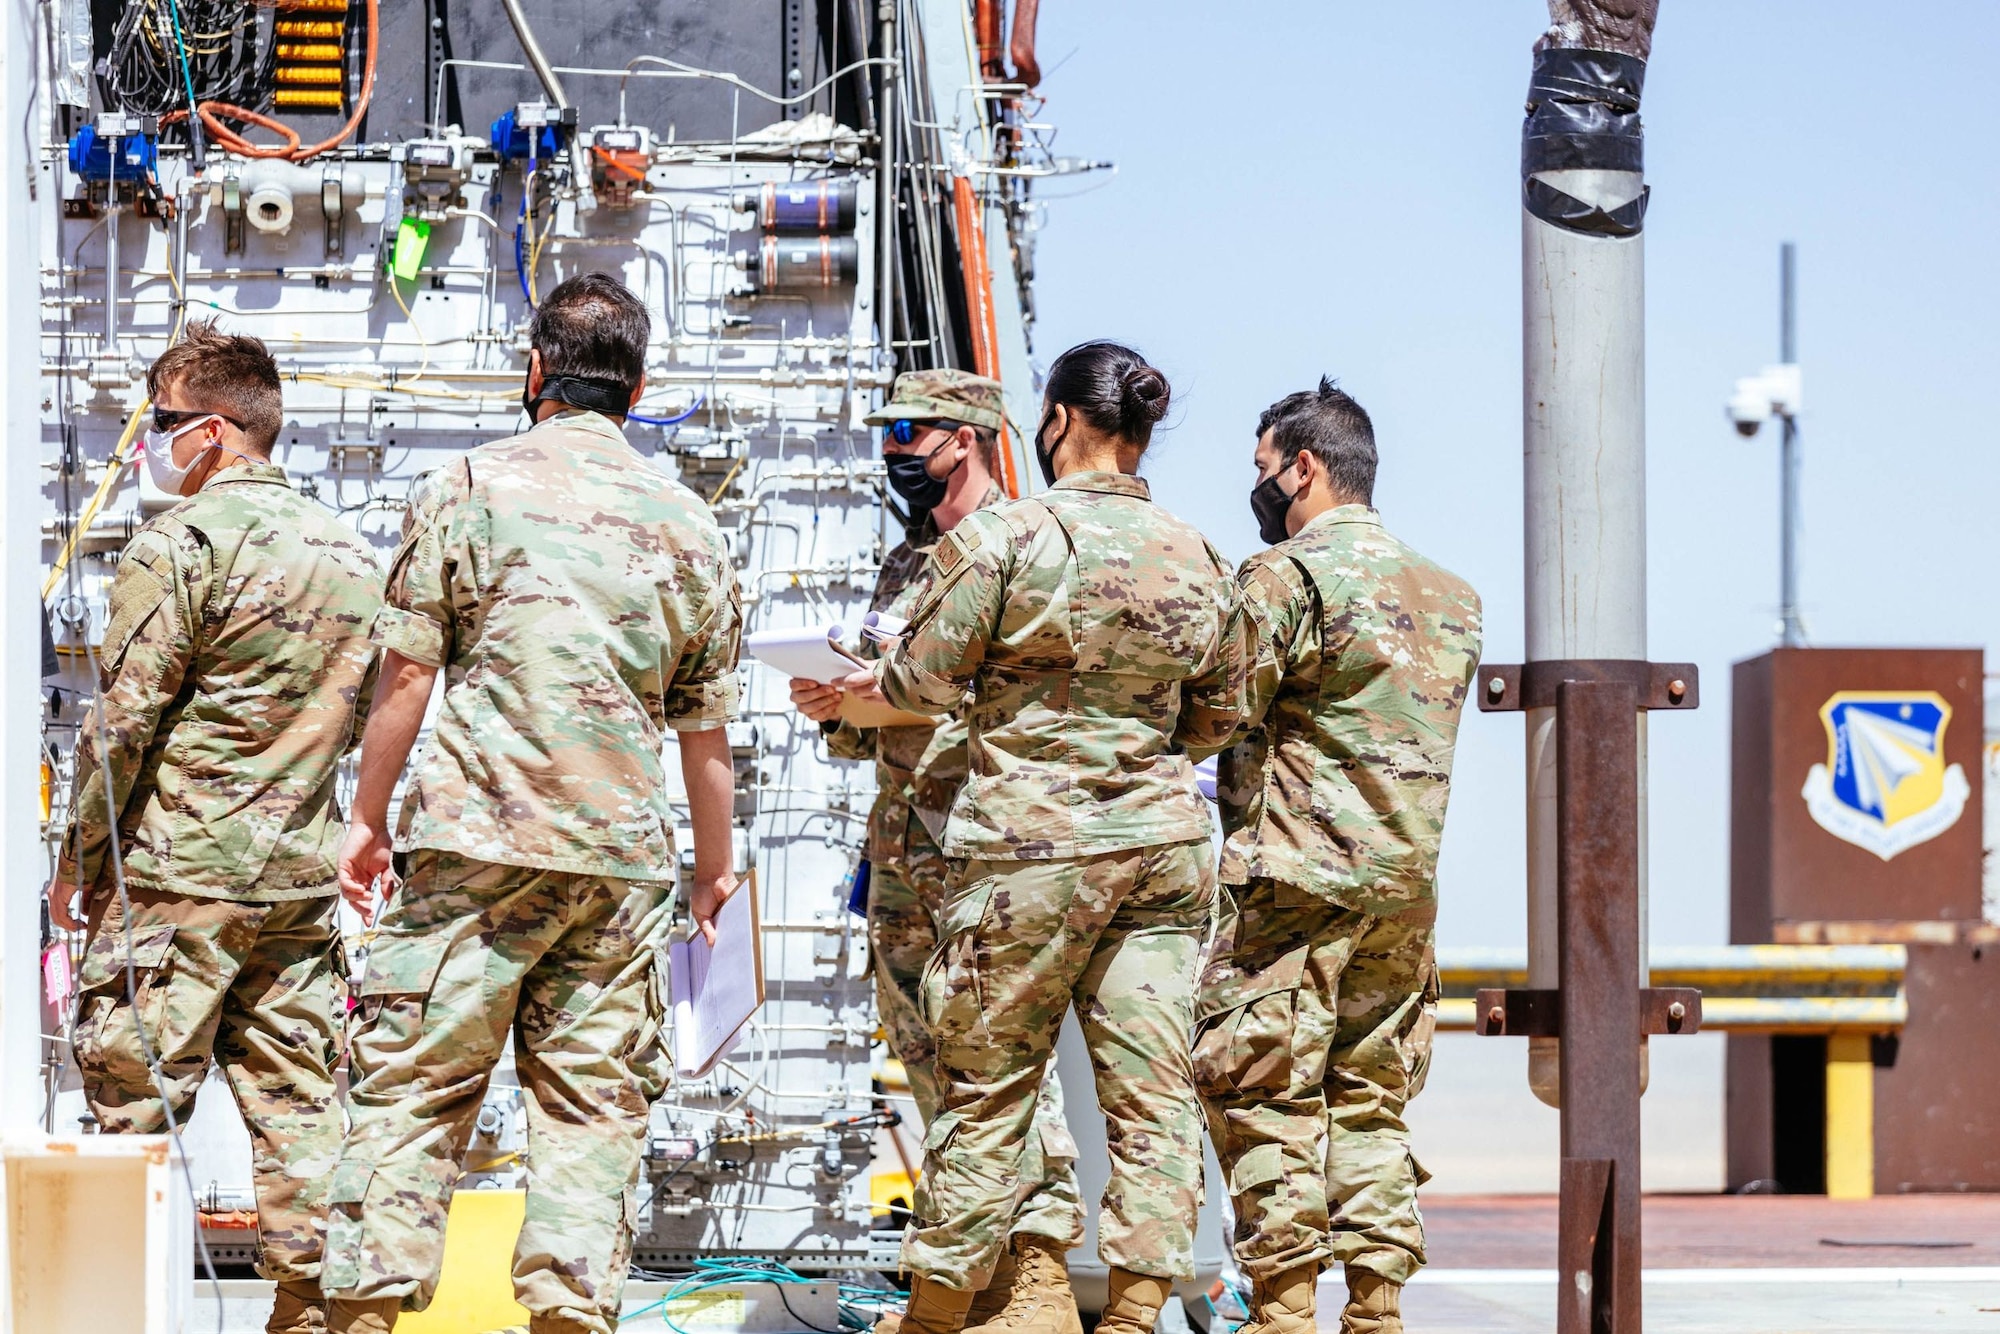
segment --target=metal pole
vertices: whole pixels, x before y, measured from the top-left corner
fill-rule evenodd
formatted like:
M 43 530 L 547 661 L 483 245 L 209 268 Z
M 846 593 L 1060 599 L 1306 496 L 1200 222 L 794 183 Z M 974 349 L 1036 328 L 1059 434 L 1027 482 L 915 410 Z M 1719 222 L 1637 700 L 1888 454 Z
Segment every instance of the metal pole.
M 1789 407 L 1781 415 L 1781 642 L 1784 647 L 1801 647 L 1805 641 L 1799 609 L 1797 548 L 1800 497 L 1799 452 L 1795 409 Z M 1781 245 L 1781 362 L 1788 366 L 1796 363 L 1796 246 L 1787 241 Z
M 1644 60 L 1600 51 L 1599 74 L 1614 81 L 1622 59 L 1629 90 L 1604 93 L 1633 108 L 1622 116 L 1600 101 L 1560 101 L 1552 91 L 1525 128 L 1523 238 L 1525 567 L 1525 633 L 1527 661 L 1591 659 L 1643 660 L 1647 657 L 1644 393 L 1644 249 L 1640 228 L 1646 189 L 1637 161 L 1637 101 Z M 1527 774 L 1529 987 L 1550 990 L 1558 986 L 1557 776 L 1554 709 L 1536 708 L 1528 716 Z M 1543 1102 L 1560 1106 L 1558 1039 L 1530 1039 L 1530 1085 Z M 1576 51 L 1549 50 L 1536 58 L 1553 88 L 1571 79 L 1555 62 Z M 1638 718 L 1641 847 L 1645 836 L 1645 721 Z M 1645 862 L 1640 857 L 1640 969 L 1645 957 Z M 1588 135 L 1573 128 L 1592 119 L 1621 123 L 1614 134 Z M 1630 159 L 1632 169 L 1555 165 L 1536 170 L 1541 164 Z M 1577 148 L 1576 140 L 1616 139 L 1620 148 Z
M 888 358 L 886 365 L 893 370 L 899 359 L 894 345 L 896 338 L 896 269 L 898 254 L 898 194 L 895 157 L 899 129 L 895 101 L 900 63 L 896 19 L 897 0 L 884 0 L 878 11 L 881 56 L 892 63 L 882 66 L 879 106 L 878 201 L 876 216 L 878 250 L 877 269 L 878 292 L 876 320 Z

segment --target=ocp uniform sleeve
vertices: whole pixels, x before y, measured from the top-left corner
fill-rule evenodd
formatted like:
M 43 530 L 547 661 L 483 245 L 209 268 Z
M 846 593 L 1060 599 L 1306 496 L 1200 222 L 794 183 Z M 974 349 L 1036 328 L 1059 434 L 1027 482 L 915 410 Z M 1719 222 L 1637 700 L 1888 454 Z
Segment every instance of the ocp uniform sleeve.
M 1290 667 L 1304 654 L 1317 630 L 1313 588 L 1309 580 L 1291 559 L 1273 550 L 1247 560 L 1239 574 L 1239 584 L 1256 643 L 1249 671 L 1240 732 L 1260 726 Z
M 1173 738 L 1198 760 L 1217 753 L 1229 744 L 1237 731 L 1247 705 L 1247 678 L 1258 651 L 1258 636 L 1255 623 L 1236 587 L 1225 579 L 1221 581 L 1226 601 L 1216 653 L 1206 670 L 1183 683 L 1181 711 Z
M 675 731 L 705 731 L 732 721 L 738 710 L 737 670 L 742 622 L 739 590 L 733 567 L 726 558 L 717 558 L 713 586 L 714 598 L 707 619 L 685 646 L 668 679 L 663 708 L 666 724 Z
M 109 617 L 98 656 L 98 695 L 82 724 L 75 754 L 77 769 L 70 828 L 64 840 L 59 876 L 70 883 L 93 884 L 103 871 L 113 822 L 121 818 L 141 780 L 141 767 L 165 714 L 182 688 L 191 665 L 207 579 L 204 548 L 187 532 L 149 528 L 136 535 L 121 557 L 109 601 Z
M 405 517 L 402 540 L 390 564 L 384 603 L 376 617 L 371 636 L 376 645 L 428 666 L 441 667 L 453 657 L 457 616 L 454 601 L 455 575 L 463 558 L 459 520 L 470 496 L 469 464 L 458 463 L 420 484 Z
M 989 510 L 967 516 L 941 539 L 933 551 L 927 573 L 929 587 L 912 614 L 903 639 L 889 647 L 876 671 L 885 696 L 895 707 L 916 713 L 935 715 L 954 713 L 963 705 L 967 685 L 984 659 L 987 645 L 996 633 L 1012 565 L 1007 523 Z

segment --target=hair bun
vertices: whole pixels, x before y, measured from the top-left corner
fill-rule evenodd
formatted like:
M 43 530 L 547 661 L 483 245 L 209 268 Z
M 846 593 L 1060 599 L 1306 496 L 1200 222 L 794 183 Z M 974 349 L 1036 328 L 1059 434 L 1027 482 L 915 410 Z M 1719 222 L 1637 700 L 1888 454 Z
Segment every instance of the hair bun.
M 1132 427 L 1149 427 L 1163 419 L 1169 408 L 1171 393 L 1166 377 L 1155 368 L 1143 364 L 1125 373 L 1121 380 L 1122 407 L 1125 420 Z

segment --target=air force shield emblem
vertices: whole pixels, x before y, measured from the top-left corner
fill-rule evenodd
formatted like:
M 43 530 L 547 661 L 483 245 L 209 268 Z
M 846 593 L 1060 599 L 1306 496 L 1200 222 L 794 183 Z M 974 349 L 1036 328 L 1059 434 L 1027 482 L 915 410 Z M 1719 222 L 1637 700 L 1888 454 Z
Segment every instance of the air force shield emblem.
M 1937 692 L 1841 691 L 1831 696 L 1818 712 L 1828 736 L 1828 761 L 1811 767 L 1802 794 L 1815 821 L 1833 835 L 1872 852 L 1884 861 L 1949 829 L 1959 819 L 1971 791 L 1961 765 L 1944 765 L 1942 746 L 1952 709 Z

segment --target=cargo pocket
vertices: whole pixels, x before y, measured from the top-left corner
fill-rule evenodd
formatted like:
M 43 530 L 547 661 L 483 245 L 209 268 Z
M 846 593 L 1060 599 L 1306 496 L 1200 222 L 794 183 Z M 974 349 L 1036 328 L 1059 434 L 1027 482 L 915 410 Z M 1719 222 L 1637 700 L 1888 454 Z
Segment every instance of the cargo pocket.
M 143 1090 L 146 1097 L 154 1097 L 154 1086 L 139 1037 L 141 1033 L 156 1056 L 164 1056 L 174 1045 L 174 1036 L 165 1031 L 173 946 L 177 928 L 170 922 L 125 931 L 107 925 L 92 939 L 80 971 L 79 988 L 82 995 L 74 1039 L 79 1068 L 124 1089 Z M 128 958 L 132 969 L 132 995 L 127 996 L 126 973 Z
M 1284 1093 L 1291 1084 L 1296 1004 L 1310 944 L 1299 944 L 1270 959 L 1212 963 L 1204 980 L 1198 1007 L 1193 1056 L 1196 1084 L 1204 1095 L 1215 1099 L 1233 1093 L 1271 1095 Z
M 453 938 L 444 934 L 383 934 L 378 934 L 368 952 L 365 975 L 355 991 L 359 1024 L 354 1040 L 367 1039 L 371 1061 L 377 1062 L 413 1045 L 420 1034 L 425 1007 Z
M 978 965 L 979 932 L 995 890 L 995 881 L 989 876 L 954 894 L 946 904 L 939 923 L 939 945 L 926 964 L 920 982 L 919 1001 L 926 1026 L 937 1040 L 965 1040 L 985 1031 L 985 1012 Z
M 374 1168 L 372 1164 L 344 1159 L 335 1166 L 327 1189 L 326 1202 L 328 1209 L 327 1242 L 321 1268 L 321 1287 L 329 1294 L 352 1290 L 360 1284 L 364 1235 L 362 1213 Z
M 1441 989 L 1438 971 L 1434 962 L 1429 970 L 1421 995 L 1417 1014 L 1404 1044 L 1403 1054 L 1408 1077 L 1406 1099 L 1414 1099 L 1424 1087 L 1432 1059 Z

